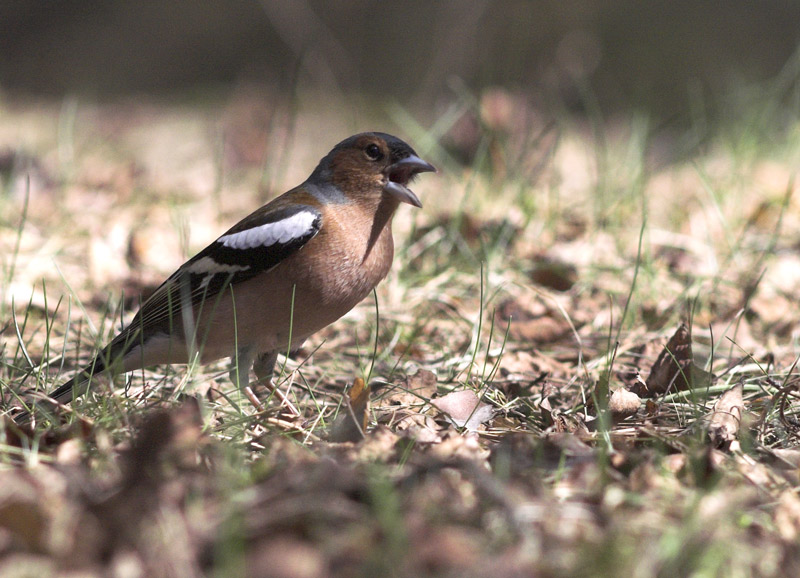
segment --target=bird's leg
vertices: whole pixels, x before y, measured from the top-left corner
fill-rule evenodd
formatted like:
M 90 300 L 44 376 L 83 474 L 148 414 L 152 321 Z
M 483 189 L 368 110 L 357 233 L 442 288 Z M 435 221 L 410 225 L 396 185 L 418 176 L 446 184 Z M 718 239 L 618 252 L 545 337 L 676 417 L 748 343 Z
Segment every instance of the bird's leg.
M 253 369 L 255 374 L 259 381 L 266 381 L 272 386 L 272 378 L 274 374 L 274 370 L 277 360 L 277 352 L 261 352 L 256 358 L 253 364 Z
M 288 398 L 274 383 L 273 379 L 275 366 L 277 361 L 277 352 L 271 351 L 260 353 L 256 358 L 253 366 L 254 372 L 259 382 L 265 385 L 281 399 L 282 403 L 286 405 L 290 412 L 297 416 L 301 414 Z
M 231 359 L 231 363 L 229 376 L 232 382 L 241 389 L 249 388 L 249 369 L 253 359 L 253 352 L 252 347 L 243 347 L 238 349 L 236 353 Z
M 253 360 L 254 352 L 252 346 L 245 346 L 238 349 L 236 353 L 231 359 L 231 367 L 229 375 L 231 380 L 245 395 L 253 406 L 259 411 L 263 410 L 263 406 L 253 392 L 249 384 L 249 370 Z

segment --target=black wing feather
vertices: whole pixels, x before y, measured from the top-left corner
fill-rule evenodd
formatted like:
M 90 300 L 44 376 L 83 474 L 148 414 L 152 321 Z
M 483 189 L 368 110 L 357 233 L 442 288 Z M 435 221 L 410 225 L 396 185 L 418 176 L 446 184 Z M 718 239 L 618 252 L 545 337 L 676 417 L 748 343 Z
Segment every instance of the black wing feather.
M 207 273 L 189 273 L 192 293 L 203 284 L 205 288 L 205 297 L 215 295 L 228 285 L 235 285 L 267 271 L 277 265 L 304 245 L 317 234 L 321 226 L 322 218 L 319 212 L 307 206 L 294 206 L 274 211 L 270 211 L 268 219 L 256 213 L 228 231 L 222 237 L 244 231 L 250 228 L 284 220 L 302 212 L 314 212 L 316 216 L 307 234 L 292 239 L 286 243 L 277 243 L 267 246 L 259 246 L 247 249 L 229 247 L 217 240 L 192 258 L 169 279 L 184 276 L 193 264 L 207 257 L 222 266 L 244 267 L 240 270 L 216 273 L 210 280 L 206 281 Z
M 243 249 L 226 246 L 218 239 L 188 261 L 164 282 L 143 305 L 128 327 L 128 330 L 141 330 L 146 334 L 148 329 L 163 325 L 165 330 L 170 326 L 178 310 L 187 302 L 195 306 L 219 295 L 226 287 L 244 282 L 273 268 L 302 247 L 318 233 L 322 224 L 322 215 L 313 207 L 297 205 L 264 213 L 257 211 L 233 227 L 220 238 L 266 224 L 278 222 L 302 212 L 314 213 L 315 217 L 306 234 L 293 238 L 287 242 Z M 216 273 L 207 271 L 193 271 L 193 266 L 205 259 L 209 259 L 223 270 Z M 120 333 L 115 340 L 128 339 Z

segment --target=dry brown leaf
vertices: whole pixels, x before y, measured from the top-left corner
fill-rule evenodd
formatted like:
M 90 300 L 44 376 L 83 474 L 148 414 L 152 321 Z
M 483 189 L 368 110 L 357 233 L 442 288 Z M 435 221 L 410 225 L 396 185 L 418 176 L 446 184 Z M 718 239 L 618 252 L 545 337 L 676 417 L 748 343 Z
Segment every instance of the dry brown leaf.
M 777 484 L 782 482 L 771 469 L 763 464 L 755 460 L 750 456 L 739 451 L 734 457 L 737 470 L 753 485 L 764 490 L 769 490 L 775 488 Z M 714 450 L 718 454 L 725 455 L 721 452 Z
M 435 423 L 432 417 L 426 413 L 421 413 L 413 409 L 395 408 L 388 407 L 376 410 L 378 417 L 378 422 L 386 425 L 396 432 L 401 432 L 417 426 L 431 429 L 437 431 L 440 429 Z
M 545 316 L 534 319 L 517 321 L 512 319 L 509 334 L 513 339 L 525 342 L 538 344 L 551 343 L 559 339 L 570 331 L 569 325 L 562 319 L 556 319 L 549 316 Z
M 743 386 L 739 383 L 724 393 L 715 404 L 710 420 L 708 431 L 709 436 L 714 446 L 720 448 L 728 445 L 737 438 L 743 411 L 743 400 L 742 396 Z
M 531 281 L 539 285 L 561 292 L 568 291 L 574 285 L 578 278 L 577 268 L 573 265 L 556 259 L 549 258 L 545 256 L 536 262 L 533 270 L 530 274 Z
M 428 446 L 427 450 L 430 455 L 441 460 L 463 459 L 470 460 L 484 460 L 489 458 L 489 450 L 481 445 L 478 435 L 473 433 L 461 435 L 451 430 L 442 437 L 442 442 Z
M 326 575 L 324 555 L 306 542 L 290 536 L 271 536 L 256 543 L 256 547 L 249 548 L 247 554 L 247 567 L 249 575 L 258 576 L 304 578 L 318 578 Z
M 47 526 L 46 513 L 41 502 L 41 496 L 36 494 L 36 487 L 26 473 L 11 472 L 3 477 L 4 486 L 0 493 L 0 529 L 8 543 L 17 547 L 23 547 L 34 552 L 40 552 L 46 550 Z
M 490 420 L 494 413 L 492 406 L 482 402 L 478 396 L 471 390 L 462 390 L 450 393 L 440 398 L 435 399 L 430 402 L 447 416 L 454 425 L 472 431 L 477 430 L 479 425 Z
M 782 491 L 775 512 L 775 525 L 779 533 L 784 540 L 791 542 L 795 542 L 800 532 L 800 500 L 793 490 L 786 490 Z
M 579 430 L 582 424 L 575 420 L 575 416 L 570 416 L 563 413 L 561 409 L 554 409 L 548 397 L 543 397 L 541 401 L 537 404 L 541 412 L 542 419 L 547 426 L 548 431 L 559 433 L 574 433 Z
M 442 527 L 432 527 L 426 524 L 419 524 L 418 531 L 411 533 L 410 537 L 412 541 L 414 559 L 427 569 L 436 569 L 438 574 L 468 574 L 470 569 L 477 563 L 481 542 L 481 536 L 475 532 L 461 526 L 453 525 Z
M 535 350 L 530 351 L 520 350 L 505 352 L 502 357 L 499 369 L 501 375 L 510 381 L 530 381 L 544 374 L 551 376 L 569 376 L 572 370 L 570 366 Z
M 503 355 L 499 369 L 500 373 L 506 378 L 512 380 L 522 380 L 529 379 L 538 373 L 538 367 L 534 355 L 527 351 L 512 351 Z
M 555 341 L 571 330 L 568 324 L 561 316 L 559 312 L 545 305 L 540 298 L 524 295 L 504 300 L 497 309 L 495 315 L 496 323 L 501 327 L 505 328 L 510 323 L 509 334 L 512 339 L 526 342 L 543 343 L 549 343 Z
M 83 449 L 81 441 L 78 439 L 70 439 L 59 445 L 56 454 L 56 461 L 62 465 L 69 465 L 73 466 L 78 464 L 81 462 Z
M 396 446 L 401 437 L 387 427 L 379 425 L 373 430 L 369 434 L 362 443 L 356 446 L 356 459 L 360 461 L 371 463 L 384 463 L 394 458 Z
M 641 397 L 652 397 L 670 391 L 690 389 L 691 369 L 693 356 L 692 355 L 691 335 L 688 326 L 682 323 L 670 339 L 652 367 L 644 386 L 637 384 L 632 391 Z
M 406 376 L 404 383 L 396 386 L 388 392 L 382 392 L 379 400 L 378 405 L 384 407 L 388 405 L 405 407 L 423 404 L 432 397 L 436 393 L 437 385 L 437 378 L 436 374 L 428 370 L 422 369 L 418 369 L 416 373 Z
M 621 421 L 626 418 L 636 414 L 641 404 L 641 400 L 638 395 L 626 389 L 622 388 L 613 392 L 610 398 L 608 406 L 612 416 L 614 423 Z
M 678 474 L 686 465 L 688 461 L 688 457 L 687 454 L 681 453 L 666 455 L 662 462 L 665 469 L 673 474 Z
M 413 440 L 415 444 L 432 444 L 441 442 L 441 429 L 430 416 L 420 414 L 416 414 L 420 419 L 416 420 L 408 416 L 397 423 L 396 430 L 399 435 L 406 439 Z
M 345 399 L 345 403 L 333 425 L 329 437 L 329 441 L 336 442 L 352 442 L 359 441 L 364 438 L 367 424 L 367 412 L 369 401 L 369 387 L 362 378 L 356 378 Z
M 547 315 L 550 311 L 548 305 L 538 295 L 528 292 L 519 295 L 505 299 L 499 305 L 496 310 L 496 316 L 503 321 L 508 321 L 509 319 L 522 320 L 528 320 Z
M 800 450 L 796 449 L 789 449 L 775 448 L 770 450 L 771 453 L 787 466 L 795 469 L 800 468 Z

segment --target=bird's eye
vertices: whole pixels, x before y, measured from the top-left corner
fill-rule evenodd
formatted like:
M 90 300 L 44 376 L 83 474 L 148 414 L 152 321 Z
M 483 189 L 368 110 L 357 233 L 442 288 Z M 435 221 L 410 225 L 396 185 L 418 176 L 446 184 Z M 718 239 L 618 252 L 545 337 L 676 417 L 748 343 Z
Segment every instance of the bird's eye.
M 370 144 L 365 148 L 365 152 L 368 158 L 374 161 L 380 160 L 383 156 L 383 155 L 379 147 L 375 144 Z

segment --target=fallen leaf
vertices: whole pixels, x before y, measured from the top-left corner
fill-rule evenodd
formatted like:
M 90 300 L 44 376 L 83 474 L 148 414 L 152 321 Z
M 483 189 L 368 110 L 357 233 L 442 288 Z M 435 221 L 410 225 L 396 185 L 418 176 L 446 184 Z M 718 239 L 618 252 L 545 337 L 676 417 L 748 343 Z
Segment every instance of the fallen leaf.
M 388 405 L 397 406 L 412 406 L 424 404 L 436 393 L 437 385 L 437 375 L 433 372 L 420 368 L 415 373 L 407 375 L 403 383 L 395 386 L 388 391 L 382 390 L 379 399 L 379 405 L 384 407 Z
M 18 547 L 23 547 L 34 552 L 40 552 L 45 551 L 47 526 L 46 516 L 41 503 L 33 495 L 20 495 L 19 492 L 4 490 L 0 498 L 0 528 L 3 532 L 5 539 Z
M 418 530 L 410 535 L 412 541 L 414 559 L 425 568 L 432 571 L 439 575 L 453 574 L 468 574 L 470 569 L 477 563 L 481 544 L 481 536 L 475 532 L 461 526 L 454 525 L 441 527 L 420 524 Z
M 450 430 L 444 434 L 440 443 L 432 444 L 426 447 L 427 454 L 433 457 L 445 461 L 461 459 L 478 461 L 488 459 L 489 455 L 489 450 L 481 445 L 478 435 L 474 433 L 469 433 L 462 435 L 452 430 Z
M 561 319 L 555 319 L 549 316 L 545 316 L 534 319 L 517 321 L 512 319 L 510 327 L 509 334 L 515 339 L 526 342 L 531 342 L 539 344 L 550 343 L 555 342 L 570 331 L 568 324 Z
M 665 469 L 673 474 L 677 474 L 686 467 L 688 460 L 687 454 L 681 453 L 666 455 L 662 462 Z
M 641 400 L 638 395 L 626 389 L 622 388 L 613 392 L 610 398 L 608 406 L 612 416 L 612 420 L 616 423 L 636 414 L 641 404 Z
M 742 396 L 743 386 L 739 383 L 724 393 L 715 404 L 708 427 L 708 434 L 715 447 L 721 448 L 728 445 L 737 437 L 741 422 L 743 407 L 743 400 Z
M 247 556 L 247 566 L 248 574 L 255 576 L 285 577 L 302 578 L 316 578 L 326 575 L 325 568 L 325 561 L 322 553 L 311 545 L 292 536 L 269 536 L 257 542 L 255 546 L 248 549 Z
M 502 357 L 499 369 L 500 373 L 506 380 L 531 383 L 545 375 L 566 376 L 570 374 L 570 366 L 535 350 L 529 351 L 506 351 Z
M 345 399 L 344 405 L 330 430 L 329 441 L 336 442 L 353 442 L 363 440 L 367 424 L 367 411 L 369 400 L 369 387 L 362 378 L 356 378 Z
M 530 274 L 531 281 L 537 284 L 554 290 L 563 292 L 570 290 L 577 280 L 578 276 L 577 268 L 573 265 L 559 260 L 544 257 L 535 263 L 533 270 Z
M 800 450 L 794 449 L 773 448 L 768 451 L 786 466 L 788 466 L 794 469 L 800 468 Z
M 71 465 L 73 466 L 79 464 L 81 460 L 83 449 L 80 440 L 72 438 L 59 445 L 56 454 L 56 461 L 62 465 Z
M 638 384 L 631 390 L 641 397 L 652 397 L 670 391 L 690 389 L 692 358 L 691 334 L 688 327 L 682 323 L 670 339 L 656 360 L 644 385 Z
M 495 313 L 495 318 L 500 327 L 509 326 L 509 334 L 512 339 L 528 342 L 541 343 L 551 343 L 571 331 L 569 324 L 563 318 L 558 311 L 542 303 L 541 299 L 528 296 L 521 296 L 517 298 L 508 298 L 500 304 Z
M 735 454 L 734 458 L 737 469 L 748 481 L 756 487 L 763 488 L 774 488 L 779 481 L 778 478 L 773 470 L 761 463 L 755 460 L 750 456 L 741 452 Z M 717 451 L 719 455 L 726 455 L 721 452 Z
M 364 462 L 375 463 L 385 463 L 393 459 L 396 453 L 395 449 L 400 439 L 399 435 L 385 426 L 377 425 L 356 449 L 357 459 Z
M 435 399 L 430 402 L 447 416 L 455 426 L 464 428 L 470 431 L 476 431 L 479 425 L 490 420 L 494 413 L 492 406 L 482 402 L 472 390 L 462 390 L 450 393 L 440 398 Z
M 775 510 L 775 525 L 779 533 L 784 540 L 791 542 L 795 542 L 800 532 L 800 500 L 793 491 L 787 489 L 782 492 L 779 498 L 777 506 Z

